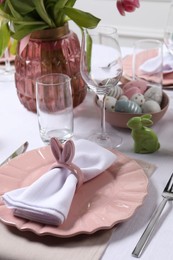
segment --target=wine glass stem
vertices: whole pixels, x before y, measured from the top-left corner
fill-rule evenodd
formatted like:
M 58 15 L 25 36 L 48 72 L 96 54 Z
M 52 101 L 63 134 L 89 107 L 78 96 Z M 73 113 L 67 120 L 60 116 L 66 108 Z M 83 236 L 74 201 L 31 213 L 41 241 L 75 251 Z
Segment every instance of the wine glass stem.
M 100 94 L 99 96 L 99 100 L 100 100 L 102 105 L 101 108 L 101 133 L 104 137 L 105 132 L 106 134 L 105 119 L 105 101 L 106 95 L 104 95 Z
M 10 67 L 12 66 L 10 66 L 9 55 L 9 51 L 7 47 L 4 54 L 5 60 L 5 71 L 8 72 L 10 71 Z

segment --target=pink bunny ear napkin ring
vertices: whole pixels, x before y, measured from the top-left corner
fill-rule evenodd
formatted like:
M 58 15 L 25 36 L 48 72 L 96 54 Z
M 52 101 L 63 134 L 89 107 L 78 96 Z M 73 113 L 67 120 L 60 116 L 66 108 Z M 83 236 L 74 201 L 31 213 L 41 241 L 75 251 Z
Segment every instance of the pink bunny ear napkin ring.
M 59 140 L 55 138 L 51 138 L 50 142 L 51 150 L 57 162 L 54 165 L 53 163 L 52 169 L 55 168 L 66 168 L 72 172 L 74 174 L 78 181 L 77 185 L 77 189 L 83 184 L 84 180 L 84 176 L 80 168 L 76 165 L 72 163 L 75 153 L 75 146 L 73 141 L 71 140 L 66 141 L 64 144 L 61 144 Z

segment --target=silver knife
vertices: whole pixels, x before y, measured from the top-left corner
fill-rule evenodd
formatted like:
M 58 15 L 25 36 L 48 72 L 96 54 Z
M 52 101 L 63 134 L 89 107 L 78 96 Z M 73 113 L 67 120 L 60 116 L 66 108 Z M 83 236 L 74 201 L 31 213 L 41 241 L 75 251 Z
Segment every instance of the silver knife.
M 10 160 L 19 155 L 25 152 L 28 147 L 29 143 L 27 141 L 23 144 L 16 150 L 6 159 L 0 164 L 0 166 L 1 166 Z

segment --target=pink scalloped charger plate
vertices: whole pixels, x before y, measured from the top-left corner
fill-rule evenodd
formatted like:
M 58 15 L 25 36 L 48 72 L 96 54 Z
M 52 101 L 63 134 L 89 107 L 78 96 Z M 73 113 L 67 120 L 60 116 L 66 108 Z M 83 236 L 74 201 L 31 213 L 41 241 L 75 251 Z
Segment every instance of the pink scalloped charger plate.
M 0 220 L 7 225 L 14 226 L 21 231 L 31 231 L 39 235 L 51 235 L 59 237 L 71 237 L 80 234 L 91 234 L 102 229 L 109 229 L 118 223 L 126 220 L 132 216 L 137 208 L 142 204 L 145 197 L 147 195 L 148 179 L 142 168 L 136 161 L 129 158 L 117 151 L 115 151 L 119 159 L 108 169 L 92 180 L 82 185 L 78 192 L 75 194 L 67 220 L 59 227 L 50 226 L 41 224 L 16 217 L 13 215 L 12 211 L 5 206 L 2 200 L 0 202 Z M 43 174 L 50 169 L 50 167 L 55 161 L 49 146 L 30 151 L 25 153 L 15 158 L 5 165 L 0 168 L 0 194 L 1 196 L 6 192 L 10 190 L 26 186 L 31 184 Z

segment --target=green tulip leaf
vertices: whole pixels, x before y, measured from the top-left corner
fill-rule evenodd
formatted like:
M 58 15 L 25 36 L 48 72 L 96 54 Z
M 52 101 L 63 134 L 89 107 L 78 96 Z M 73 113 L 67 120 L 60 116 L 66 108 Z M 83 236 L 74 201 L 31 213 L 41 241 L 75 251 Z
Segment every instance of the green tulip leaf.
M 6 23 L 0 26 L 0 40 L 1 38 L 0 43 L 0 57 L 2 56 L 5 50 L 8 46 L 10 38 L 10 35 L 7 23 Z
M 14 17 L 20 19 L 22 19 L 22 15 L 21 17 L 20 12 L 16 11 L 14 7 L 9 0 L 8 2 L 7 0 L 7 4 L 13 18 Z
M 90 14 L 91 13 L 84 12 L 80 10 L 74 8 L 68 7 L 64 7 L 64 13 L 80 27 L 89 28 L 95 28 L 100 21 L 100 19 Z
M 9 50 L 12 55 L 16 55 L 16 53 L 18 42 L 17 40 L 13 40 L 11 43 Z
M 39 30 L 43 30 L 48 27 L 47 26 L 47 25 L 27 25 L 23 26 L 16 26 L 17 29 L 15 33 L 13 34 L 12 35 L 13 38 L 17 40 L 21 40 L 23 38 L 27 35 L 28 35 L 33 32 Z
M 68 0 L 66 4 L 66 7 L 73 7 L 76 2 L 76 0 Z
M 88 32 L 87 31 L 87 35 L 86 38 L 87 36 L 86 42 L 87 46 L 86 47 L 86 54 L 87 64 L 87 68 L 90 73 L 91 69 L 91 62 L 92 48 L 92 39 Z
M 26 0 L 22 2 L 22 5 L 20 1 L 15 0 L 11 0 L 6 2 L 9 7 L 12 6 L 15 11 L 22 16 L 28 14 L 26 13 L 30 13 L 35 9 L 35 5 L 33 0 Z M 16 17 L 19 15 L 15 16 Z
M 55 23 L 54 25 L 53 22 L 51 18 L 49 18 L 49 15 L 46 10 L 44 4 L 44 0 L 37 0 L 33 3 L 35 4 L 36 10 L 40 16 L 43 20 L 44 21 L 51 27 L 55 27 Z

